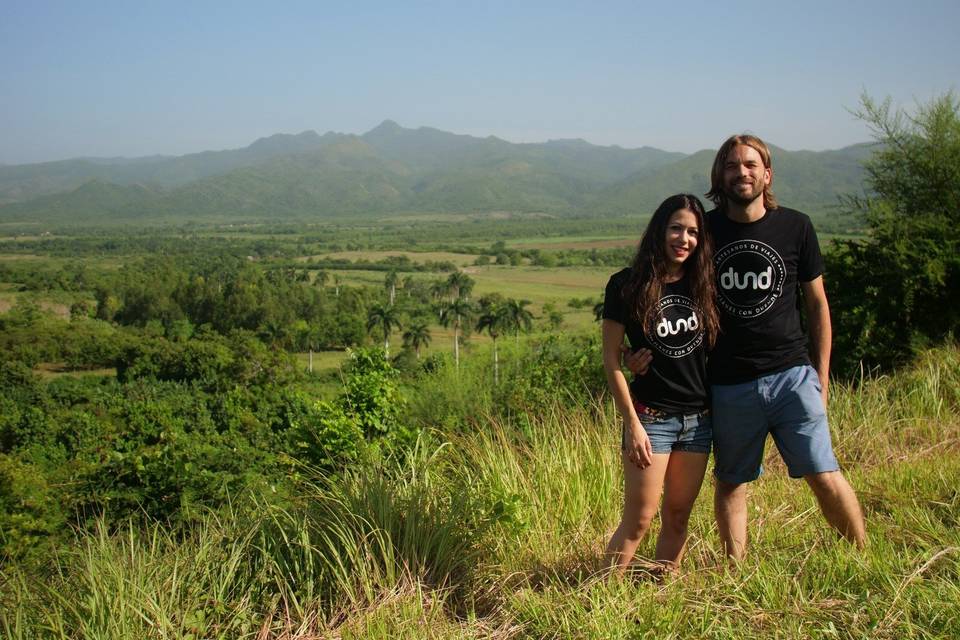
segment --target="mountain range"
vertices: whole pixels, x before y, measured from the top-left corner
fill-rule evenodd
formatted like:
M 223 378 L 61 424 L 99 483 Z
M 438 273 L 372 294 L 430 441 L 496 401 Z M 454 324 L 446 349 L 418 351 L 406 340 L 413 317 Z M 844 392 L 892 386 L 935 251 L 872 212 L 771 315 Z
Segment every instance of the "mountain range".
M 409 130 L 388 119 L 363 135 L 307 131 L 296 135 L 278 134 L 257 140 L 245 148 L 183 155 L 134 158 L 85 158 L 34 164 L 0 166 L 0 222 L 75 223 L 79 224 L 150 223 L 181 221 L 295 221 L 410 212 L 535 212 L 559 215 L 619 215 L 650 212 L 665 196 L 682 191 L 703 194 L 709 187 L 709 173 L 714 150 L 685 154 L 644 147 L 634 149 L 594 145 L 582 140 L 555 140 L 543 143 L 513 143 L 491 136 L 484 138 L 451 133 L 427 127 Z M 816 214 L 828 211 L 842 194 L 862 193 L 863 161 L 870 155 L 871 145 L 863 144 L 825 152 L 773 150 L 776 192 L 782 203 Z

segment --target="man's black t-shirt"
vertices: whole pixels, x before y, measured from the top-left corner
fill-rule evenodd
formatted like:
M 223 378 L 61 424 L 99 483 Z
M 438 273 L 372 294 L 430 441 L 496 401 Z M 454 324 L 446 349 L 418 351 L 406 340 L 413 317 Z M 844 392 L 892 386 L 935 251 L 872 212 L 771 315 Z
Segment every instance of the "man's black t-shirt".
M 708 404 L 704 334 L 699 312 L 690 296 L 689 285 L 686 276 L 677 282 L 665 284 L 658 304 L 655 324 L 650 335 L 642 329 L 640 321 L 634 319 L 623 297 L 623 287 L 629 280 L 631 269 L 627 268 L 613 275 L 606 286 L 603 313 L 603 318 L 615 321 L 624 326 L 632 349 L 649 348 L 654 356 L 646 375 L 635 376 L 630 386 L 633 397 L 649 407 L 670 413 L 690 413 L 703 410 Z
M 717 302 L 721 320 L 721 332 L 710 360 L 710 381 L 715 384 L 736 384 L 802 364 L 809 364 L 808 345 L 801 326 L 797 295 L 798 283 L 812 281 L 823 273 L 823 263 L 815 231 L 807 215 L 787 208 L 769 209 L 760 220 L 748 223 L 734 222 L 718 209 L 707 213 L 707 228 L 713 239 L 717 284 Z

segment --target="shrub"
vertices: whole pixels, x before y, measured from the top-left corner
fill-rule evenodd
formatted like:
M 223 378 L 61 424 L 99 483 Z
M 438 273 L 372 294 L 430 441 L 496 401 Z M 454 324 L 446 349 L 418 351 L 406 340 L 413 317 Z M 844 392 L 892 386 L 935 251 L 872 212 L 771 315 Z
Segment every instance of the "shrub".
M 841 242 L 837 250 L 827 255 L 828 284 L 835 322 L 835 367 L 846 375 L 857 371 L 859 363 L 887 368 L 903 362 L 924 346 L 956 334 L 960 326 L 960 308 L 947 302 L 960 298 L 960 105 L 953 94 L 947 94 L 918 109 L 916 116 L 890 111 L 889 101 L 879 104 L 864 96 L 861 117 L 870 125 L 880 145 L 866 164 L 867 184 L 873 194 L 868 198 L 849 201 L 855 211 L 865 217 L 869 228 L 868 239 Z

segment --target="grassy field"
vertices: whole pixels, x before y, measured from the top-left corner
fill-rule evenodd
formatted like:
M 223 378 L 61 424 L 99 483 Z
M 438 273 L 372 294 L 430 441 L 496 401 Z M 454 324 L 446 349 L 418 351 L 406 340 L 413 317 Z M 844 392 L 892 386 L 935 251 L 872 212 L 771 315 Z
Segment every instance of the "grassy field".
M 507 297 L 527 299 L 541 305 L 546 302 L 565 304 L 570 298 L 595 297 L 600 296 L 609 276 L 616 270 L 606 267 L 580 267 L 554 268 L 527 266 L 514 267 L 489 265 L 480 267 L 471 267 L 466 271 L 477 283 L 475 290 L 476 295 L 498 292 Z
M 767 452 L 767 473 L 749 489 L 751 552 L 742 564 L 732 568 L 721 558 L 711 512 L 709 480 L 694 511 L 687 555 L 679 573 L 663 582 L 652 580 L 642 567 L 653 552 L 653 538 L 642 544 L 636 571 L 621 579 L 602 570 L 602 549 L 617 521 L 621 497 L 615 414 L 608 405 L 570 411 L 539 407 L 524 438 L 493 420 L 480 430 L 427 442 L 404 464 L 303 484 L 302 505 L 280 509 L 267 505 L 209 517 L 200 529 L 185 537 L 167 531 L 163 525 L 78 535 L 75 545 L 51 560 L 51 572 L 24 572 L 6 566 L 0 580 L 0 631 L 7 638 L 254 638 L 262 639 L 367 638 L 786 638 L 960 638 L 960 372 L 960 350 L 947 348 L 932 352 L 909 370 L 855 387 L 836 385 L 830 407 L 837 456 L 864 506 L 869 540 L 867 550 L 857 551 L 826 528 L 809 491 L 786 475 L 773 450 Z
M 572 298 L 599 297 L 609 277 L 617 269 L 606 267 L 553 267 L 484 265 L 467 267 L 464 271 L 477 282 L 472 294 L 476 297 L 489 293 L 499 293 L 506 297 L 530 300 L 538 308 L 548 301 L 561 306 Z M 386 273 L 382 271 L 350 270 L 330 270 L 329 274 L 337 276 L 342 284 L 382 287 Z M 429 281 L 447 278 L 445 274 L 428 274 L 418 273 L 412 275 L 415 279 Z
M 636 237 L 612 236 L 589 236 L 579 235 L 561 236 L 549 238 L 521 238 L 508 241 L 506 245 L 511 248 L 526 249 L 566 250 L 571 249 L 578 249 L 583 250 L 628 247 L 637 247 L 642 229 L 642 225 L 638 230 Z
M 591 330 L 595 323 L 591 307 L 578 310 L 567 307 L 567 302 L 574 298 L 600 300 L 606 283 L 614 269 L 603 267 L 547 267 L 486 265 L 468 267 L 463 270 L 477 282 L 473 291 L 473 299 L 491 293 L 499 293 L 506 297 L 529 300 L 531 304 L 529 308 L 537 318 L 537 327 L 543 327 L 542 317 L 544 304 L 551 303 L 565 316 L 560 330 L 565 331 Z M 336 275 L 343 285 L 382 287 L 386 273 L 380 271 L 345 270 L 330 270 L 331 275 Z M 431 327 L 434 343 L 452 342 L 452 330 L 436 324 Z M 430 281 L 445 278 L 445 275 L 416 273 L 412 276 L 418 280 Z M 396 332 L 390 343 L 399 345 L 401 332 Z M 490 339 L 476 334 L 472 339 L 482 342 Z
M 473 299 L 491 293 L 499 293 L 506 297 L 529 300 L 531 304 L 529 308 L 534 315 L 534 333 L 550 330 L 564 333 L 568 332 L 599 331 L 592 308 L 570 309 L 566 303 L 573 298 L 601 300 L 604 285 L 612 272 L 610 268 L 589 268 L 585 267 L 553 268 L 526 266 L 519 267 L 488 265 L 467 267 L 465 270 L 476 283 L 473 293 Z M 330 274 L 336 274 L 342 284 L 382 287 L 385 274 L 381 271 L 345 270 L 331 270 Z M 430 327 L 432 342 L 424 351 L 424 355 L 452 352 L 453 328 L 434 323 Z M 314 371 L 323 372 L 336 369 L 344 357 L 343 352 L 330 352 L 321 356 L 315 356 Z M 543 315 L 543 306 L 551 302 L 563 315 L 563 322 L 557 330 L 549 329 Z M 487 334 L 475 333 L 468 338 L 471 345 L 487 345 L 492 341 Z M 392 332 L 390 340 L 392 354 L 400 350 L 403 330 Z M 414 279 L 432 281 L 443 276 L 414 273 Z M 300 354 L 299 359 L 306 367 L 306 354 Z M 402 298 L 402 289 L 398 294 Z

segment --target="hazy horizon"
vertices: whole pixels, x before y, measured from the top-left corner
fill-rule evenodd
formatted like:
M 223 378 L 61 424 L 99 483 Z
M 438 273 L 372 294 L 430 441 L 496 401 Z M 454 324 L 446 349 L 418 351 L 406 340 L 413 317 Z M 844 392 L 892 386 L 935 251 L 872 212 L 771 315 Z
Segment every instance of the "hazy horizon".
M 281 131 L 251 139 L 247 142 L 235 146 L 216 149 L 199 149 L 189 150 L 182 153 L 150 153 L 134 156 L 98 156 L 86 155 L 27 162 L 0 162 L 0 166 L 11 166 L 77 160 L 130 160 L 156 158 L 171 158 L 200 153 L 237 150 L 248 147 L 256 142 L 276 135 L 295 136 L 311 132 L 321 136 L 328 133 L 361 137 L 385 122 L 394 122 L 404 129 L 414 131 L 422 128 L 437 130 L 456 135 L 466 135 L 479 139 L 483 139 L 495 134 L 478 134 L 444 130 L 428 125 L 408 126 L 391 118 L 386 118 L 379 123 L 363 131 L 352 132 L 329 130 L 309 129 L 294 132 Z M 493 136 L 511 144 L 542 144 L 558 142 L 582 141 L 595 146 L 608 147 L 617 147 L 628 150 L 654 146 L 650 145 L 629 146 L 617 144 L 600 144 L 581 138 L 553 138 L 546 140 L 512 140 L 497 136 Z M 799 149 L 791 149 L 777 143 L 777 140 L 767 140 L 767 142 L 786 151 L 821 151 L 838 149 L 858 144 L 869 143 L 867 139 L 838 147 L 830 147 L 822 149 L 803 148 Z M 693 154 L 703 150 L 710 150 L 716 147 L 705 146 L 689 151 L 683 151 L 679 153 Z M 678 152 L 678 150 L 653 147 L 662 151 Z M 731 134 L 745 132 L 730 132 Z

